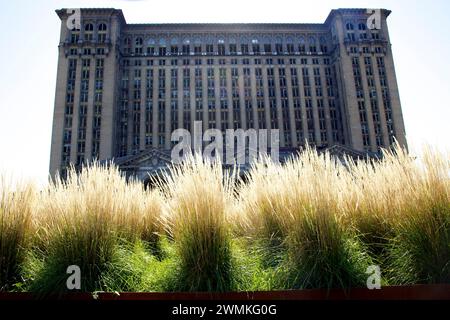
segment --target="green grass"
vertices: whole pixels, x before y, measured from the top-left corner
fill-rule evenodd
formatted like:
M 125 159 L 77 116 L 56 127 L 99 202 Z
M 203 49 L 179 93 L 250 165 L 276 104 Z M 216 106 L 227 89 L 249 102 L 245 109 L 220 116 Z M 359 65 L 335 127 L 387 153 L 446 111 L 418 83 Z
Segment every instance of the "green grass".
M 97 164 L 84 168 L 81 173 L 71 172 L 66 182 L 58 180 L 38 192 L 32 186 L 23 184 L 13 188 L 1 183 L 0 220 L 0 289 L 4 291 L 31 291 L 41 295 L 66 293 L 67 266 L 78 265 L 81 269 L 81 291 L 134 291 L 139 292 L 206 291 L 212 292 L 312 288 L 345 288 L 366 286 L 367 266 L 375 264 L 381 266 L 382 284 L 450 283 L 450 156 L 427 150 L 420 159 L 414 159 L 400 149 L 387 153 L 377 162 L 340 163 L 327 155 L 320 155 L 308 148 L 304 153 L 282 166 L 266 160 L 254 165 L 243 182 L 223 171 L 221 165 L 193 158 L 181 166 L 173 167 L 155 189 L 145 190 L 139 182 L 126 180 L 114 166 L 104 167 Z
M 117 248 L 115 255 L 114 263 L 110 265 L 110 268 L 102 275 L 101 287 L 96 290 L 124 292 L 158 292 L 173 291 L 176 281 L 177 273 L 176 273 L 179 263 L 173 245 L 167 239 L 163 239 L 160 243 L 160 249 L 157 256 L 152 254 L 153 248 L 148 243 L 141 241 L 125 244 Z
M 32 220 L 32 210 L 34 203 L 34 191 L 31 185 L 23 185 L 14 187 L 6 183 L 4 179 L 0 179 L 0 184 L 0 278 L 0 291 L 7 291 L 12 289 L 14 284 L 20 281 L 20 270 L 26 256 L 26 252 L 30 245 L 30 237 L 33 231 Z
M 235 287 L 235 278 L 233 274 L 233 262 L 231 250 L 231 236 L 226 216 L 227 202 L 231 200 L 232 180 L 222 179 L 224 175 L 220 164 L 192 158 L 185 166 L 172 169 L 166 177 L 167 182 L 163 187 L 164 193 L 170 199 L 165 216 L 166 228 L 175 242 L 175 246 L 180 260 L 180 278 L 176 289 L 180 291 L 229 291 Z
M 306 289 L 315 288 L 340 288 L 363 287 L 366 285 L 367 274 L 365 274 L 367 267 L 373 263 L 366 251 L 357 237 L 348 233 L 340 227 L 332 217 L 324 221 L 317 217 L 309 217 L 299 222 L 298 231 L 291 234 L 288 240 L 289 244 L 288 258 L 284 263 L 284 268 L 286 271 L 286 281 L 283 287 L 292 288 Z M 323 237 L 323 233 L 326 233 L 326 237 Z
M 398 225 L 397 235 L 392 239 L 388 248 L 390 267 L 391 282 L 396 284 L 439 283 L 450 283 L 450 206 L 446 203 L 439 202 L 435 199 L 433 203 L 428 203 L 426 210 L 424 207 L 420 214 L 414 213 L 410 219 L 406 219 Z

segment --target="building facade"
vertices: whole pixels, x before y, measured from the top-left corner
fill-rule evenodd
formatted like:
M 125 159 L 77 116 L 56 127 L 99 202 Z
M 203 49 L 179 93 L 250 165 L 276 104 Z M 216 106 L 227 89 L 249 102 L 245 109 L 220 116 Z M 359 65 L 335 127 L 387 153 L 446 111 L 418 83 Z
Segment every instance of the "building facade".
M 405 132 L 387 24 L 388 10 L 344 9 L 332 10 L 324 23 L 272 24 L 127 24 L 121 10 L 113 9 L 81 9 L 78 16 L 79 28 L 71 28 L 72 12 L 66 9 L 56 10 L 61 22 L 61 27 L 51 151 L 50 172 L 64 175 L 69 164 L 79 166 L 88 161 L 114 159 L 123 169 L 142 174 L 165 166 L 170 161 L 171 133 L 178 128 L 192 130 L 194 121 L 202 121 L 203 128 L 232 129 L 279 129 L 280 149 L 284 152 L 297 149 L 307 142 L 317 147 L 352 151 L 361 154 L 375 154 L 397 140 L 401 145 L 406 146 Z

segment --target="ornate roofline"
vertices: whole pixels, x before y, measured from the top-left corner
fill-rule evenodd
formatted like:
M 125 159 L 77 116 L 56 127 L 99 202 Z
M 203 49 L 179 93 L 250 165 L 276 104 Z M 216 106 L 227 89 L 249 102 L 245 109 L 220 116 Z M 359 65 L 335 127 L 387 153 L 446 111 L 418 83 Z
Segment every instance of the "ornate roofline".
M 353 15 L 358 14 L 362 15 L 367 14 L 367 9 L 369 8 L 341 8 L 337 9 L 332 9 L 325 21 L 323 24 L 328 25 L 336 15 Z M 391 11 L 386 9 L 380 9 L 383 14 L 387 17 L 390 15 Z
M 133 30 L 142 28 L 155 30 L 178 31 L 209 31 L 213 32 L 236 31 L 245 31 L 254 32 L 267 30 L 271 31 L 310 30 L 327 30 L 332 19 L 337 15 L 366 14 L 367 9 L 363 8 L 346 8 L 332 9 L 326 19 L 323 23 L 127 23 L 123 13 L 121 9 L 109 8 L 81 8 L 81 13 L 94 14 L 103 14 L 118 15 L 126 29 L 131 29 Z M 55 10 L 58 16 L 62 19 L 67 17 L 67 9 L 63 8 Z M 391 11 L 386 9 L 380 9 L 386 18 L 390 15 Z
M 168 23 L 166 24 L 127 24 L 125 31 L 128 30 L 136 31 L 137 29 L 160 31 L 195 32 L 253 32 L 276 31 L 278 32 L 283 31 L 311 30 L 328 32 L 328 28 L 326 25 L 319 23 L 315 24 L 311 23 L 294 23 L 290 24 L 284 23 Z
M 171 162 L 171 158 L 170 151 L 162 150 L 157 148 L 149 147 L 146 149 L 141 151 L 136 154 L 117 158 L 113 159 L 113 163 L 121 167 L 127 167 L 131 166 L 134 167 L 134 163 L 136 163 L 143 159 L 144 159 L 150 156 L 154 156 L 162 160 L 167 162 Z
M 127 24 L 125 18 L 121 9 L 109 8 L 80 8 L 82 14 L 87 14 L 94 15 L 98 14 L 101 15 L 105 15 L 105 14 L 110 16 L 115 15 L 117 15 L 123 24 Z M 68 18 L 67 17 L 68 15 L 67 10 L 70 9 L 74 9 L 72 8 L 64 8 L 60 9 L 54 10 L 60 19 Z

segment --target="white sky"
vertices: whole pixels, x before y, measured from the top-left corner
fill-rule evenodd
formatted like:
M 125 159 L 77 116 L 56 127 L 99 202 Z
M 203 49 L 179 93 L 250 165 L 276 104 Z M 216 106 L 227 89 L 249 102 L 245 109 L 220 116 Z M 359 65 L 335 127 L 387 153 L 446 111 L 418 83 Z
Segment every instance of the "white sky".
M 426 142 L 442 150 L 450 150 L 450 65 L 449 61 L 450 43 L 450 1 L 443 0 L 429 1 L 384 0 L 373 1 L 351 0 L 334 1 L 266 0 L 254 1 L 232 0 L 223 1 L 185 0 L 160 1 L 130 0 L 80 0 L 76 1 L 54 0 L 15 0 L 2 3 L 0 14 L 0 118 L 0 171 L 18 177 L 34 179 L 41 183 L 46 182 L 48 173 L 57 61 L 57 46 L 59 42 L 60 21 L 54 10 L 60 8 L 95 7 L 111 7 L 122 9 L 128 23 L 201 22 L 285 22 L 295 23 L 310 22 L 322 23 L 332 8 L 384 8 L 392 10 L 388 22 L 408 142 L 413 152 L 418 152 Z

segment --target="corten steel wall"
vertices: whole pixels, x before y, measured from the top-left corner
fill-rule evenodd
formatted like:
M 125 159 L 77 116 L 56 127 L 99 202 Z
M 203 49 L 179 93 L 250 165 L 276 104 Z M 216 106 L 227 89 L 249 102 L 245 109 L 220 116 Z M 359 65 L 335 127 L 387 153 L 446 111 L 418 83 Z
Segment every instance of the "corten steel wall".
M 432 285 L 389 286 L 371 290 L 365 288 L 333 289 L 286 290 L 284 291 L 261 291 L 217 293 L 197 292 L 190 293 L 186 292 L 157 293 L 157 292 L 147 293 L 143 292 L 139 293 L 128 292 L 116 293 L 98 293 L 96 298 L 92 293 L 69 293 L 59 296 L 47 296 L 46 299 L 87 300 L 92 300 L 96 299 L 101 300 L 450 300 L 450 285 L 446 284 L 435 284 Z M 30 293 L 0 293 L 0 300 L 20 300 L 43 299 Z

